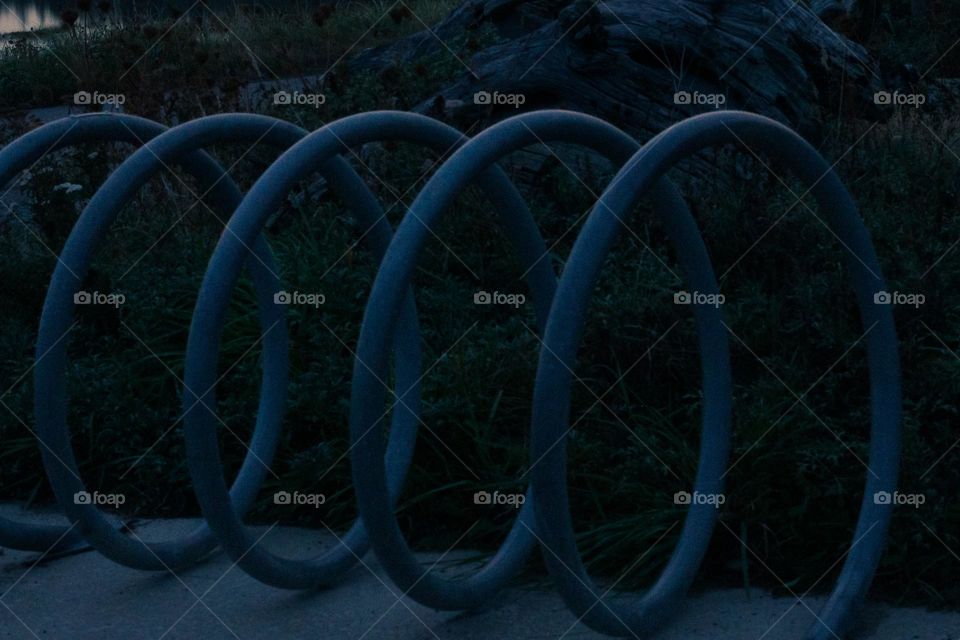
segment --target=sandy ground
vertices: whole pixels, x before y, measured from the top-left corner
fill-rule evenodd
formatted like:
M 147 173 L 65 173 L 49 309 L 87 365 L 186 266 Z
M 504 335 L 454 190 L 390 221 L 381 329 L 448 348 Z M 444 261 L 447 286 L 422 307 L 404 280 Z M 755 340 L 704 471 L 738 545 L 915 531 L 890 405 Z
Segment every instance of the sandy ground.
M 152 574 L 121 567 L 90 551 L 37 562 L 38 554 L 5 550 L 0 557 L 0 638 L 5 639 L 216 639 L 225 638 L 276 639 L 299 638 L 397 640 L 603 639 L 575 620 L 555 591 L 547 587 L 506 589 L 486 610 L 466 613 L 436 612 L 401 596 L 370 554 L 339 587 L 321 592 L 302 593 L 279 590 L 257 583 L 220 554 L 200 565 L 175 575 L 169 572 Z M 744 590 L 712 590 L 690 596 L 674 624 L 656 637 L 663 640 L 800 640 L 824 601 L 812 596 L 801 603 L 791 598 L 778 598 L 754 589 L 748 598 Z M 868 604 L 854 638 L 894 640 L 960 640 L 960 614 Z M 294 528 L 274 528 L 263 540 L 270 548 L 291 557 L 310 558 L 331 543 L 329 534 Z M 165 540 L 196 525 L 196 521 L 167 520 L 142 523 L 136 533 L 145 540 Z M 27 517 L 10 505 L 0 508 L 1 515 Z M 435 557 L 424 553 L 424 562 Z

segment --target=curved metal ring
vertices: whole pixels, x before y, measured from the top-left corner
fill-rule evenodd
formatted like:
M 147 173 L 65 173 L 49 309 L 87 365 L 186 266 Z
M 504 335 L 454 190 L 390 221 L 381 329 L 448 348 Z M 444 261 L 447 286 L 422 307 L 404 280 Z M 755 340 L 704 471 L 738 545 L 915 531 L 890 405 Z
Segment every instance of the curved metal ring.
M 727 143 L 744 144 L 765 151 L 794 172 L 812 190 L 831 228 L 851 254 L 848 260 L 867 337 L 873 418 L 868 476 L 853 544 L 837 584 L 809 637 L 818 640 L 839 636 L 849 624 L 855 607 L 863 598 L 881 556 L 892 510 L 890 504 L 875 504 L 874 492 L 895 490 L 899 457 L 900 382 L 895 330 L 890 306 L 874 304 L 874 293 L 885 290 L 881 270 L 867 232 L 846 189 L 820 155 L 798 135 L 773 120 L 744 112 L 726 111 L 692 117 L 665 130 L 640 149 L 618 173 L 589 216 L 570 255 L 554 301 L 538 365 L 535 389 L 531 457 L 541 461 L 532 469 L 537 525 L 547 551 L 545 558 L 569 608 L 591 628 L 612 635 L 637 635 L 649 632 L 664 617 L 663 610 L 674 606 L 677 593 L 661 580 L 631 609 L 624 609 L 597 590 L 583 566 L 575 541 L 567 495 L 564 429 L 569 417 L 571 373 L 584 325 L 586 307 L 604 260 L 619 232 L 621 217 L 630 214 L 643 193 L 680 160 L 705 148 Z M 701 443 L 701 467 L 696 481 L 703 477 L 706 440 Z M 676 565 L 683 545 L 678 545 L 667 571 Z
M 6 185 L 19 173 L 30 168 L 46 154 L 61 149 L 96 142 L 124 142 L 138 146 L 167 130 L 165 126 L 147 119 L 125 114 L 93 113 L 63 118 L 46 124 L 16 139 L 0 151 L 0 185 Z M 19 522 L 0 517 L 0 547 L 29 551 L 52 552 L 74 549 L 87 545 L 83 536 L 75 526 L 45 525 Z M 195 154 L 183 159 L 184 166 L 194 175 L 215 174 L 218 170 L 216 163 L 205 154 Z
M 200 291 L 191 326 L 187 354 L 185 382 L 188 389 L 198 390 L 202 406 L 184 407 L 188 465 L 202 510 L 211 525 L 221 529 L 224 546 L 240 567 L 263 582 L 280 588 L 302 589 L 328 586 L 353 566 L 370 544 L 361 518 L 336 546 L 314 561 L 283 559 L 262 548 L 235 516 L 223 484 L 214 424 L 216 362 L 226 303 L 239 274 L 245 243 L 257 234 L 296 182 L 325 167 L 351 147 L 379 139 L 372 136 L 339 138 L 336 132 L 353 124 L 357 117 L 343 119 L 307 136 L 275 161 L 254 185 L 233 216 L 212 257 Z M 386 455 L 395 499 L 403 483 L 412 458 L 419 416 L 420 338 L 412 292 L 404 291 L 405 302 L 400 313 L 401 328 L 393 345 L 396 356 L 398 409 L 394 412 Z M 379 260 L 392 238 L 392 228 L 364 184 L 349 184 L 333 175 L 330 182 L 346 203 L 364 203 L 356 209 L 368 243 Z M 431 122 L 432 136 L 427 138 L 427 144 L 446 152 L 462 135 L 430 119 L 418 117 L 420 123 Z M 397 137 L 422 143 L 423 139 L 403 133 Z M 317 139 L 334 141 L 321 148 Z
M 0 150 L 0 185 L 53 149 L 90 141 L 149 142 L 124 162 L 98 190 L 71 232 L 47 292 L 36 350 L 34 404 L 44 466 L 59 504 L 74 527 L 31 525 L 0 519 L 0 545 L 30 550 L 73 549 L 86 537 L 105 555 L 127 566 L 154 570 L 183 566 L 201 558 L 219 542 L 243 570 L 265 583 L 284 588 L 312 588 L 333 584 L 371 545 L 394 582 L 417 602 L 440 609 L 470 609 L 482 605 L 514 576 L 538 540 L 568 607 L 593 629 L 613 635 L 649 634 L 661 627 L 678 608 L 706 552 L 718 513 L 710 504 L 692 503 L 673 555 L 654 587 L 632 609 L 621 608 L 594 588 L 576 547 L 567 495 L 565 433 L 569 421 L 571 380 L 590 298 L 604 261 L 629 213 L 648 190 L 688 281 L 698 293 L 719 292 L 700 232 L 680 194 L 664 175 L 679 160 L 704 148 L 727 143 L 748 144 L 769 153 L 808 185 L 846 249 L 867 338 L 873 417 L 868 475 L 853 545 L 832 594 L 808 639 L 821 640 L 844 633 L 875 572 L 889 527 L 892 505 L 873 502 L 874 493 L 895 490 L 900 450 L 900 373 L 892 314 L 888 306 L 874 304 L 874 294 L 886 289 L 873 247 L 848 192 L 817 152 L 795 133 L 771 120 L 742 112 L 721 112 L 690 118 L 662 132 L 642 148 L 621 130 L 587 115 L 541 110 L 505 120 L 470 140 L 451 127 L 421 115 L 375 111 L 344 118 L 308 135 L 295 125 L 258 115 L 232 114 L 202 118 L 169 130 L 146 119 L 117 114 L 76 116 L 45 125 Z M 123 536 L 93 505 L 75 503 L 74 494 L 83 491 L 66 424 L 66 335 L 73 326 L 73 301 L 98 243 L 125 203 L 168 162 L 177 162 L 210 191 L 218 211 L 231 216 L 204 276 L 188 339 L 183 407 L 189 471 L 206 523 L 181 540 L 149 544 Z M 530 486 L 527 499 L 502 547 L 480 571 L 463 580 L 443 580 L 419 564 L 406 543 L 393 511 L 412 459 L 420 415 L 420 334 L 411 284 L 417 258 L 431 230 L 461 190 L 479 178 L 526 270 L 542 340 L 533 399 Z M 318 171 L 366 229 L 365 239 L 381 262 L 365 311 L 353 371 L 350 418 L 351 462 L 360 516 L 341 543 L 316 561 L 289 561 L 262 548 L 241 521 L 266 475 L 281 429 L 287 371 L 287 335 L 273 259 L 260 231 L 294 184 Z M 543 142 L 569 142 L 592 148 L 622 167 L 598 201 L 577 238 L 558 286 L 537 226 L 519 193 L 494 163 L 513 150 Z M 253 277 L 264 344 L 260 405 L 249 452 L 231 489 L 226 486 L 217 442 L 215 390 L 219 342 L 229 297 L 242 269 L 248 266 Z M 694 492 L 721 493 L 730 446 L 731 381 L 727 332 L 719 306 L 694 305 L 703 374 L 703 427 Z M 341 155 L 359 145 L 384 140 L 417 143 L 451 156 L 431 177 L 393 235 L 378 201 Z M 201 147 L 234 141 L 263 142 L 285 150 L 244 197 L 223 169 Z M 387 373 L 392 352 L 396 371 L 396 398 L 387 441 L 382 437 Z
M 77 522 L 80 533 L 105 556 L 123 565 L 148 570 L 163 570 L 189 565 L 216 548 L 216 540 L 204 524 L 180 540 L 148 543 L 118 531 L 93 503 L 76 501 L 73 496 L 86 490 L 77 467 L 67 424 L 66 362 L 69 333 L 75 323 L 74 294 L 81 289 L 92 258 L 108 229 L 123 207 L 151 177 L 181 158 L 203 159 L 180 163 L 194 175 L 224 216 L 229 215 L 242 197 L 238 189 L 222 168 L 194 145 L 175 146 L 178 130 L 172 129 L 159 134 L 129 157 L 95 193 L 73 228 L 58 261 L 45 300 L 37 342 L 37 365 L 35 369 L 35 410 L 45 469 L 62 509 L 71 520 Z M 287 333 L 283 309 L 273 304 L 273 292 L 278 288 L 274 258 L 264 240 L 259 237 L 253 244 L 255 257 L 249 264 L 261 312 L 260 322 L 264 337 L 263 378 L 261 387 L 260 408 L 252 442 L 235 484 L 239 510 L 248 508 L 263 480 L 279 438 L 287 371 Z M 286 148 L 305 133 L 290 123 L 260 116 L 217 117 L 212 123 L 216 141 L 259 141 Z M 114 129 L 127 128 L 126 120 L 116 118 L 110 121 Z
M 610 124 L 582 114 L 561 111 L 541 111 L 512 117 L 478 134 L 455 153 L 424 186 L 399 229 L 378 274 L 366 308 L 353 379 L 351 425 L 353 448 L 354 481 L 361 513 L 376 533 L 371 535 L 375 551 L 391 578 L 403 591 L 426 606 L 445 609 L 463 609 L 477 606 L 503 586 L 517 568 L 520 556 L 509 553 L 513 545 L 525 547 L 534 535 L 530 510 L 539 498 L 527 501 L 502 548 L 485 568 L 467 579 L 453 581 L 439 578 L 421 566 L 408 548 L 388 504 L 382 499 L 383 476 L 376 439 L 365 435 L 377 425 L 377 412 L 371 408 L 382 405 L 383 392 L 376 383 L 385 365 L 381 350 L 393 332 L 392 310 L 400 302 L 395 292 L 410 283 L 418 255 L 430 231 L 461 190 L 506 154 L 542 142 L 570 142 L 590 148 L 618 163 L 624 162 L 640 147 L 632 138 Z M 705 360 L 707 408 L 705 438 L 724 461 L 729 447 L 729 414 L 732 395 L 726 337 L 719 311 L 704 310 L 697 314 L 702 333 L 701 345 L 717 357 Z M 703 242 L 682 198 L 669 182 L 663 181 L 654 193 L 657 210 L 665 218 L 686 270 L 702 291 L 716 290 L 716 283 Z M 545 249 L 519 245 L 522 268 L 536 269 L 541 280 L 553 279 Z M 706 551 L 709 534 L 684 547 L 684 558 L 695 568 Z M 548 318 L 544 308 L 551 300 L 534 289 L 541 332 Z M 511 209 L 501 209 L 503 222 L 510 222 Z M 708 532 L 713 519 L 700 523 Z M 551 313 L 562 313 L 555 304 Z
M 463 134 L 431 118 L 403 112 L 375 112 L 344 118 L 315 131 L 278 159 L 255 184 L 229 223 L 231 233 L 223 236 L 211 260 L 194 316 L 188 353 L 187 384 L 196 389 L 206 389 L 215 371 L 217 344 L 208 338 L 220 335 L 225 298 L 236 279 L 242 242 L 255 235 L 292 185 L 309 175 L 330 158 L 357 146 L 375 141 L 404 141 L 426 146 L 444 154 L 465 141 Z M 194 477 L 202 472 L 216 442 L 207 412 L 194 410 L 187 413 L 188 458 Z M 385 476 L 383 499 L 391 510 L 402 487 L 405 469 L 396 453 L 397 421 L 395 412 L 386 451 L 381 447 L 377 453 L 379 467 Z M 483 185 L 494 197 L 501 210 L 526 212 L 525 205 L 513 186 L 500 171 L 485 176 Z M 319 573 L 308 564 L 277 560 L 288 567 L 287 573 L 279 575 L 275 585 L 304 588 L 329 579 L 328 573 Z M 527 245 L 541 247 L 537 255 L 542 255 L 543 242 L 528 213 L 512 226 L 514 231 Z M 404 285 L 398 291 L 397 313 L 414 306 L 410 286 Z M 413 337 L 408 333 L 398 332 L 386 342 L 401 347 Z M 371 539 L 379 535 L 378 527 L 366 521 L 361 507 L 361 518 Z M 546 264 L 538 273 L 548 272 L 546 295 L 547 302 L 555 284 Z M 256 558 L 263 553 L 250 541 L 248 558 Z M 214 509 L 219 501 L 217 496 L 202 496 L 202 500 Z M 353 464 L 354 477 L 368 473 L 370 469 Z M 397 403 L 402 409 L 406 406 L 401 392 Z M 378 250 L 388 248 L 384 242 Z M 525 556 L 530 544 L 520 556 Z M 419 421 L 419 414 L 411 414 Z
M 219 344 L 210 336 L 219 336 L 222 319 L 215 334 L 194 326 L 213 294 L 224 311 L 238 273 L 231 278 L 214 266 L 218 252 L 225 239 L 237 242 L 235 256 L 240 262 L 249 251 L 248 240 L 238 239 L 229 222 L 205 275 L 191 325 L 185 369 L 184 417 L 188 464 L 195 492 L 208 525 L 215 533 L 225 551 L 241 569 L 264 583 L 283 588 L 312 588 L 330 585 L 357 563 L 368 547 L 363 525 L 358 521 L 344 537 L 320 559 L 312 561 L 289 560 L 275 555 L 260 546 L 257 539 L 248 532 L 241 518 L 255 492 L 244 498 L 226 487 L 215 432 L 215 375 Z M 407 399 L 403 410 L 397 412 L 393 423 L 391 452 L 400 478 L 404 478 L 412 459 L 420 399 L 420 333 L 412 295 L 402 313 L 403 338 L 395 344 L 397 385 Z M 392 236 L 392 230 L 379 203 L 362 180 L 344 159 L 337 154 L 304 174 L 304 178 L 319 170 L 333 192 L 351 208 L 364 234 L 364 241 L 379 257 Z M 169 131 L 170 144 L 179 148 L 210 145 L 235 134 L 236 116 L 214 116 L 186 123 Z M 255 192 L 251 191 L 251 198 L 245 198 L 240 206 L 265 207 L 267 218 L 280 204 L 280 199 L 272 206 L 261 204 Z M 297 127 L 297 137 L 284 146 L 290 146 L 274 164 L 296 151 L 306 133 Z M 213 438 L 197 438 L 197 429 L 208 429 Z M 276 306 L 275 288 L 267 305 Z M 292 179 L 281 195 L 285 196 L 297 179 Z

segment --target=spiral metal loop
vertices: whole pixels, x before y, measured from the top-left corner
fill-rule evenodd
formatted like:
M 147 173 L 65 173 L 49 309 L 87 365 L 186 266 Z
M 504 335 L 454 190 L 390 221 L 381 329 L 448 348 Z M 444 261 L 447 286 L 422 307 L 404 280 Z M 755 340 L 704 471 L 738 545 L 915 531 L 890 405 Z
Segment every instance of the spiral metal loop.
M 482 606 L 507 584 L 538 545 L 568 607 L 589 627 L 609 635 L 649 636 L 667 622 L 687 592 L 707 549 L 718 514 L 713 504 L 691 504 L 675 551 L 655 585 L 628 609 L 594 587 L 576 548 L 565 480 L 571 384 L 588 305 L 605 257 L 640 199 L 648 193 L 690 286 L 705 294 L 720 292 L 705 244 L 683 198 L 664 174 L 681 159 L 708 147 L 737 142 L 765 152 L 805 182 L 825 213 L 830 229 L 850 253 L 848 264 L 867 336 L 873 418 L 868 476 L 853 544 L 833 592 L 807 638 L 819 640 L 843 633 L 867 590 L 880 560 L 893 506 L 868 499 L 876 492 L 895 490 L 900 452 L 900 376 L 894 324 L 889 306 L 873 304 L 874 294 L 886 290 L 874 248 L 846 189 L 818 152 L 788 128 L 754 114 L 726 111 L 691 118 L 669 128 L 642 146 L 616 127 L 586 115 L 562 111 L 536 111 L 509 118 L 468 139 L 455 129 L 425 116 L 399 112 L 371 112 L 343 118 L 312 132 L 263 115 L 231 114 L 205 117 L 169 129 L 143 118 L 119 114 L 75 115 L 38 128 L 0 150 L 0 184 L 5 184 L 50 151 L 100 140 L 142 145 L 114 171 L 94 195 L 72 229 L 56 265 L 41 316 L 34 371 L 36 424 L 44 467 L 62 511 L 72 526 L 49 526 L 0 519 L 0 546 L 33 551 L 67 550 L 88 543 L 117 563 L 144 570 L 165 570 L 193 564 L 220 546 L 246 573 L 267 584 L 292 590 L 332 586 L 371 546 L 389 576 L 411 598 L 436 609 L 460 610 Z M 459 193 L 474 181 L 483 186 L 518 257 L 533 298 L 541 344 L 533 401 L 529 496 L 499 550 L 477 573 L 457 581 L 441 578 L 422 566 L 408 546 L 393 513 L 412 459 L 420 419 L 421 352 L 412 280 L 422 246 Z M 226 223 L 204 276 L 190 326 L 182 402 L 188 467 L 205 523 L 182 539 L 151 544 L 124 533 L 94 505 L 78 503 L 73 497 L 84 490 L 69 436 L 65 372 L 69 331 L 74 322 L 74 298 L 111 222 L 146 182 L 173 163 L 194 176 L 213 205 L 203 207 Z M 274 304 L 281 287 L 262 229 L 296 183 L 318 172 L 365 230 L 363 240 L 380 262 L 363 317 L 351 386 L 350 455 L 360 518 L 338 544 L 315 561 L 285 559 L 266 550 L 241 521 L 263 483 L 281 433 L 286 388 L 288 338 L 283 305 Z M 574 143 L 605 156 L 620 169 L 599 199 L 578 236 L 558 284 L 543 239 L 523 199 L 496 163 L 514 150 L 550 142 Z M 225 481 L 216 433 L 216 374 L 221 335 L 229 296 L 245 267 L 255 287 L 263 345 L 260 403 L 248 453 L 231 487 Z M 721 493 L 730 449 L 732 389 L 727 326 L 718 306 L 693 305 L 703 374 L 704 414 L 695 492 Z M 342 156 L 363 144 L 386 141 L 414 143 L 448 156 L 424 186 L 394 234 L 377 199 Z M 202 150 L 212 144 L 262 142 L 283 151 L 244 196 L 219 164 Z M 395 388 L 387 387 L 392 352 Z M 383 412 L 388 392 L 394 396 L 393 407 Z
M 882 272 L 868 234 L 847 191 L 824 159 L 798 135 L 773 120 L 747 113 L 728 111 L 692 117 L 663 131 L 635 154 L 614 178 L 588 218 L 568 259 L 546 330 L 537 372 L 532 422 L 531 459 L 541 461 L 531 469 L 538 528 L 546 549 L 545 559 L 569 607 L 590 627 L 612 635 L 644 634 L 659 626 L 689 583 L 671 580 L 671 568 L 689 568 L 683 557 L 685 535 L 701 536 L 713 519 L 692 504 L 677 548 L 663 576 L 634 609 L 625 610 L 593 588 L 576 548 L 568 504 L 565 477 L 566 458 L 563 425 L 567 425 L 572 368 L 585 319 L 585 309 L 603 261 L 616 238 L 624 215 L 629 215 L 647 188 L 681 159 L 708 147 L 734 142 L 763 151 L 796 174 L 816 198 L 831 230 L 848 251 L 847 260 L 866 333 L 871 387 L 872 431 L 867 481 L 855 535 L 836 586 L 808 637 L 820 640 L 838 636 L 848 627 L 854 606 L 863 599 L 881 556 L 893 507 L 871 500 L 876 491 L 895 491 L 900 453 L 899 425 L 901 405 L 898 356 L 892 312 L 887 305 L 874 304 L 875 294 L 885 290 Z M 720 491 L 724 464 L 712 452 L 705 427 L 697 481 L 707 483 L 708 491 Z M 716 353 L 708 354 L 701 339 L 702 358 L 722 357 Z

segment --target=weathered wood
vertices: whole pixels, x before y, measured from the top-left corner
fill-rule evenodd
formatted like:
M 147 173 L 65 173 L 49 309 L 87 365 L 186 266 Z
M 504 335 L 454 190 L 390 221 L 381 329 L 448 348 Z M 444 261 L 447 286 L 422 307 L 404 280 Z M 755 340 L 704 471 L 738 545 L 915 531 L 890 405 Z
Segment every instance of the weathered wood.
M 809 4 L 811 12 L 824 20 L 835 17 L 842 16 L 846 16 L 852 13 L 855 5 L 854 0 L 812 0 Z
M 612 0 L 597 2 L 494 0 L 473 0 L 463 3 L 436 27 L 392 44 L 360 53 L 351 61 L 354 68 L 382 68 L 426 57 L 451 55 L 444 43 L 462 41 L 464 32 L 490 24 L 501 39 L 464 60 L 468 68 L 436 97 L 419 106 L 424 112 L 442 107 L 455 121 L 469 123 L 479 119 L 499 119 L 518 111 L 509 104 L 475 104 L 476 92 L 523 95 L 523 108 L 558 107 L 587 112 L 607 119 L 644 139 L 686 116 L 712 108 L 721 99 L 727 108 L 747 109 L 777 119 L 815 139 L 825 115 L 846 107 L 861 113 L 875 112 L 874 93 L 885 88 L 877 62 L 862 47 L 829 29 L 809 8 L 792 0 L 671 0 Z M 693 96 L 688 104 L 678 104 L 678 91 Z

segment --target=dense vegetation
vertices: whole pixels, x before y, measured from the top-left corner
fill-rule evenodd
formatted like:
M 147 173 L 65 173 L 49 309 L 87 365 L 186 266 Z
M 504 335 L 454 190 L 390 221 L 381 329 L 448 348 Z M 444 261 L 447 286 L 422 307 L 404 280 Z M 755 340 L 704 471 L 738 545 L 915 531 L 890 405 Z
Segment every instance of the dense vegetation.
M 844 271 L 845 251 L 819 221 L 816 206 L 790 178 L 785 185 L 752 158 L 724 153 L 707 181 L 678 174 L 706 239 L 727 302 L 736 389 L 734 450 L 725 506 L 704 573 L 705 579 L 777 585 L 766 567 L 799 589 L 830 584 L 820 579 L 848 547 L 866 474 L 869 404 L 863 332 Z M 925 305 L 896 308 L 904 378 L 904 492 L 925 494 L 924 506 L 898 509 L 876 590 L 887 598 L 938 604 L 960 604 L 951 549 L 960 549 L 957 399 L 960 395 L 960 219 L 954 214 L 960 185 L 960 119 L 905 108 L 886 122 L 829 121 L 821 148 L 858 201 L 892 290 L 925 294 Z M 696 466 L 700 413 L 700 377 L 692 316 L 672 299 L 683 284 L 661 228 L 645 208 L 638 211 L 603 271 L 580 356 L 569 448 L 573 507 L 583 549 L 595 569 L 612 577 L 669 530 L 623 584 L 640 585 L 663 566 L 684 511 L 673 503 L 673 493 L 689 487 Z M 501 539 L 515 512 L 474 506 L 474 491 L 523 487 L 533 379 L 539 346 L 531 307 L 476 307 L 472 295 L 479 290 L 527 293 L 519 270 L 482 192 L 465 193 L 443 222 L 419 266 L 417 295 L 427 367 L 422 418 L 426 425 L 399 512 L 405 528 L 420 548 L 445 548 L 470 529 L 461 546 L 492 549 Z M 184 346 L 196 291 L 221 225 L 195 198 L 191 180 L 171 173 L 144 190 L 115 224 L 97 257 L 87 288 L 126 294 L 122 308 L 83 308 L 71 339 L 71 422 L 77 455 L 90 487 L 127 494 L 129 512 L 150 517 L 197 514 L 178 433 L 160 437 L 178 420 Z M 415 16 L 391 14 L 365 35 L 374 8 L 320 15 L 223 16 L 228 31 L 211 21 L 92 27 L 52 36 L 56 54 L 91 77 L 70 78 L 51 53 L 27 39 L 0 52 L 0 96 L 32 105 L 88 86 L 125 93 L 127 111 L 168 120 L 240 108 L 240 87 L 266 66 L 285 76 L 323 71 L 358 39 L 369 45 L 421 28 Z M 350 490 L 347 425 L 352 354 L 375 265 L 360 245 L 347 207 L 305 183 L 274 218 L 267 233 L 289 290 L 324 293 L 323 308 L 290 307 L 291 363 L 287 426 L 271 479 L 251 517 L 254 521 L 343 526 L 354 515 Z M 31 368 L 36 327 L 55 257 L 84 203 L 129 149 L 107 146 L 54 153 L 24 175 L 14 216 L 0 214 L 0 401 L 0 485 L 4 498 L 50 500 L 32 430 Z M 311 129 L 359 110 L 414 107 L 461 69 L 452 55 L 373 75 L 336 71 L 321 109 L 268 105 L 267 112 Z M 575 175 L 558 159 L 522 184 L 559 270 L 588 208 L 608 181 L 612 168 L 584 156 Z M 220 416 L 233 434 L 248 437 L 257 405 L 259 334 L 250 283 L 245 280 L 234 294 L 221 357 Z M 369 148 L 357 166 L 396 223 L 429 174 L 430 154 L 404 145 Z M 913 45 L 916 29 L 895 20 L 878 21 L 866 38 L 884 42 L 884 56 L 927 68 L 939 51 Z M 276 152 L 258 147 L 214 150 L 246 188 Z M 325 493 L 328 503 L 320 510 L 277 508 L 269 497 L 279 489 Z M 229 473 L 237 469 L 245 451 L 239 439 L 224 429 L 222 440 Z M 150 57 L 115 86 L 104 82 L 129 66 L 117 51 Z M 440 16 L 449 3 L 410 4 L 425 20 Z M 466 57 L 481 34 L 464 35 L 454 50 Z M 3 134 L 8 141 L 34 124 L 16 119 Z M 742 540 L 763 560 L 740 554 Z M 240 32 L 250 51 L 227 35 Z

